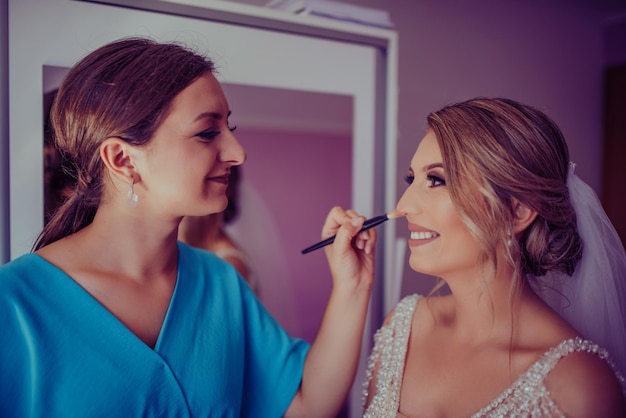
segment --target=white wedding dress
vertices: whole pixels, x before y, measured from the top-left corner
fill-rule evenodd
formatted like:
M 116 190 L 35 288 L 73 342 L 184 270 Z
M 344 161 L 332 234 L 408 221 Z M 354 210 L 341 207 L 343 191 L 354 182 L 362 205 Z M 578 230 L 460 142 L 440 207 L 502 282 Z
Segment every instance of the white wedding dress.
M 364 418 L 397 418 L 404 365 L 414 309 L 420 295 L 410 295 L 400 301 L 389 323 L 378 330 L 375 335 L 375 344 L 369 359 L 364 395 L 364 399 L 368 398 L 367 389 L 373 376 L 375 367 L 379 367 L 376 373 L 376 384 L 364 414 Z M 506 390 L 489 404 L 474 414 L 471 418 L 504 417 L 565 417 L 550 397 L 549 393 L 544 384 L 545 377 L 553 369 L 560 359 L 574 352 L 583 351 L 595 354 L 606 361 L 615 369 L 606 350 L 587 340 L 577 338 L 565 340 L 549 350 L 540 358 Z M 623 381 L 623 377 L 616 371 L 619 379 Z

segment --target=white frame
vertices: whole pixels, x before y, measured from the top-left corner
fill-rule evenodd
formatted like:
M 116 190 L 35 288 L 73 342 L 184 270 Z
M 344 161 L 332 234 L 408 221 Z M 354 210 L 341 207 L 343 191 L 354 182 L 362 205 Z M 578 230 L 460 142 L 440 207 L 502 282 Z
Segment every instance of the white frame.
M 8 86 L 0 86 L 3 98 L 8 96 L 9 110 L 9 137 L 2 139 L 9 142 L 9 194 L 0 197 L 9 202 L 10 248 L 9 257 L 13 259 L 29 250 L 43 224 L 43 194 L 41 154 L 42 88 L 42 65 L 70 66 L 88 51 L 113 39 L 132 33 L 163 37 L 203 42 L 202 30 L 192 29 L 187 33 L 164 30 L 159 22 L 183 21 L 191 27 L 219 25 L 221 30 L 237 38 L 236 33 L 259 29 L 268 37 L 289 34 L 302 46 L 310 42 L 313 48 L 324 47 L 324 53 L 332 56 L 334 48 L 344 44 L 354 45 L 354 59 L 376 64 L 351 75 L 354 80 L 374 74 L 378 84 L 374 89 L 342 84 L 323 87 L 306 85 L 310 80 L 296 73 L 281 78 L 279 85 L 271 78 L 255 81 L 260 85 L 338 93 L 355 95 L 355 113 L 353 129 L 355 154 L 353 194 L 353 206 L 366 215 L 374 215 L 393 208 L 396 202 L 397 40 L 396 31 L 313 17 L 291 15 L 277 11 L 221 1 L 204 0 L 201 7 L 176 1 L 144 0 L 8 0 L 9 51 L 8 55 L 9 73 Z M 359 373 L 352 395 L 351 405 L 359 405 L 364 367 L 364 357 L 370 350 L 369 341 L 373 328 L 379 325 L 381 313 L 389 310 L 396 303 L 395 286 L 391 278 L 395 277 L 395 225 L 388 221 L 382 237 L 384 261 L 377 274 L 383 297 L 370 313 Z M 223 81 L 246 84 L 248 63 L 237 62 L 236 54 L 229 55 L 223 51 Z M 149 16 L 151 23 L 128 30 L 133 17 Z M 341 70 L 341 66 L 329 59 L 326 68 L 316 68 L 318 72 Z M 383 178 L 374 178 L 374 167 L 380 159 L 384 168 Z M 107 25 L 98 26 L 99 19 L 107 19 Z M 272 49 L 263 50 L 264 55 L 272 55 Z M 374 299 L 380 299 L 380 290 Z

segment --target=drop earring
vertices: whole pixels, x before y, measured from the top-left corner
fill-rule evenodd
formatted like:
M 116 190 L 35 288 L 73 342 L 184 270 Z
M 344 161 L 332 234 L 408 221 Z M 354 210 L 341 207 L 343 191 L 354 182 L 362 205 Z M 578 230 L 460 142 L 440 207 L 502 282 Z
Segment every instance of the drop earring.
M 134 190 L 134 180 L 130 183 L 130 187 L 127 194 L 127 202 L 129 207 L 136 207 L 138 203 L 138 197 Z

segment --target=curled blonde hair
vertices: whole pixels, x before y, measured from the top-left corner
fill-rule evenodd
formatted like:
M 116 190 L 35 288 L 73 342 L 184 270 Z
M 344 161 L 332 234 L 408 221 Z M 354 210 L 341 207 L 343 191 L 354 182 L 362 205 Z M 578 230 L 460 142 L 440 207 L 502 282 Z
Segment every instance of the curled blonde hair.
M 448 190 L 464 222 L 482 245 L 482 263 L 491 263 L 497 269 L 497 250 L 510 240 L 510 245 L 504 245 L 507 261 L 515 268 L 514 288 L 518 288 L 525 275 L 541 276 L 550 271 L 559 271 L 571 275 L 582 255 L 582 242 L 578 234 L 575 212 L 571 204 L 566 183 L 568 174 L 569 152 L 563 136 L 557 125 L 544 113 L 534 108 L 509 99 L 495 98 L 478 98 L 447 106 L 429 115 L 427 119 L 428 126 L 435 133 L 442 155 Z M 517 237 L 510 236 L 515 217 L 514 200 L 536 212 L 538 217 Z

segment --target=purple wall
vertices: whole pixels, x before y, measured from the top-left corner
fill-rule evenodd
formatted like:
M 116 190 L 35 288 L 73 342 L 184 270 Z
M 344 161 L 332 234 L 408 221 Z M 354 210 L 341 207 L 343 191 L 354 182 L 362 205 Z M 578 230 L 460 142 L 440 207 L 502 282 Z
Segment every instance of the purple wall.
M 620 19 L 610 22 L 605 31 L 605 56 L 607 66 L 614 66 L 626 64 L 626 15 Z

